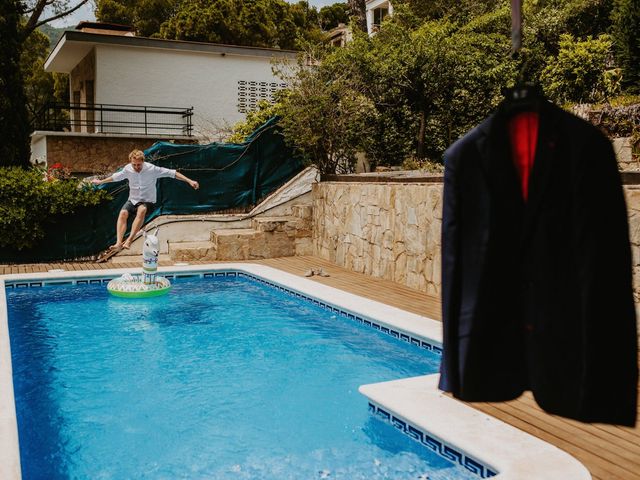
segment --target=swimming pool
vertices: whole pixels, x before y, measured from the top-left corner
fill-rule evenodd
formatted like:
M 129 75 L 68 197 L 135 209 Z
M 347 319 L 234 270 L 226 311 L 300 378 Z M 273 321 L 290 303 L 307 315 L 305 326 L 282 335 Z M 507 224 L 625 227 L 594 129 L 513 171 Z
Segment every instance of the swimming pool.
M 22 305 L 25 331 L 17 334 L 11 322 L 14 367 L 19 418 L 33 415 L 39 427 L 30 428 L 20 420 L 22 467 L 25 478 L 36 476 L 33 472 L 53 467 L 30 457 L 31 452 L 54 461 L 55 478 L 135 478 L 145 475 L 156 478 L 476 478 L 490 475 L 492 466 L 406 421 L 401 408 L 396 413 L 385 406 L 385 397 L 373 391 L 368 400 L 356 394 L 359 384 L 422 375 L 436 369 L 438 345 L 428 334 L 436 327 L 415 316 L 377 304 L 358 305 L 353 296 L 284 274 L 277 282 L 264 279 L 267 272 L 244 265 L 241 270 L 183 272 L 198 279 L 175 279 L 175 293 L 163 300 L 123 300 L 106 297 L 103 278 L 65 274 L 49 280 L 16 276 L 7 282 L 9 305 Z M 249 307 L 247 289 L 258 295 L 258 307 Z M 224 290 L 231 294 L 229 305 L 218 302 Z M 114 347 L 112 335 L 124 337 L 124 343 Z M 23 403 L 24 392 L 36 399 L 35 404 Z M 62 281 L 72 285 L 31 288 Z M 243 312 L 239 319 L 226 316 L 230 310 Z M 284 368 L 276 366 L 278 358 L 287 358 Z M 288 280 L 309 288 L 286 286 Z M 258 318 L 246 316 L 248 310 L 258 313 Z M 62 313 L 62 320 L 46 319 Z M 275 313 L 263 313 L 275 305 Z M 126 408 L 114 413 L 113 406 Z M 310 287 L 317 295 L 308 297 Z

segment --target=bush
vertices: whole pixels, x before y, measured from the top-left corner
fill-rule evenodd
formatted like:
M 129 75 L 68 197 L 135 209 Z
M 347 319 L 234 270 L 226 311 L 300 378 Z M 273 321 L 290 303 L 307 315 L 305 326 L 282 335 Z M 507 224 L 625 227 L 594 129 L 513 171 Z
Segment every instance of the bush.
M 631 93 L 640 93 L 640 0 L 615 0 L 615 6 L 611 14 L 612 20 L 612 32 L 618 61 L 623 70 L 623 84 Z
M 226 142 L 231 143 L 243 143 L 247 137 L 253 133 L 258 128 L 264 124 L 273 117 L 281 115 L 281 107 L 280 103 L 271 103 L 265 100 L 261 100 L 258 104 L 256 109 L 247 113 L 246 120 L 238 122 L 233 126 L 231 135 L 225 139 Z
M 618 69 L 608 69 L 608 62 L 611 57 L 613 44 L 610 37 L 604 34 L 595 39 L 589 37 L 584 41 L 575 40 L 571 35 L 563 34 L 560 40 L 560 49 L 557 58 L 550 57 L 541 75 L 541 82 L 547 95 L 557 103 L 577 102 L 581 103 L 600 102 L 618 93 L 620 88 L 620 73 Z
M 321 174 L 350 173 L 354 169 L 357 152 L 366 151 L 365 145 L 373 135 L 376 116 L 374 104 L 358 87 L 362 86 L 345 75 L 336 77 L 331 70 L 320 67 L 310 67 L 321 63 L 311 50 L 306 57 L 301 56 L 296 66 L 290 65 L 281 67 L 280 73 L 290 86 L 288 90 L 280 96 L 281 106 L 281 116 L 280 125 L 287 144 L 291 146 L 306 164 L 316 166 Z
M 111 197 L 103 190 L 95 190 L 88 185 L 80 186 L 77 180 L 72 178 L 61 178 L 37 168 L 27 170 L 15 167 L 0 168 L 0 248 L 12 248 L 20 250 L 33 247 L 45 236 L 46 229 L 54 226 L 57 216 L 74 214 L 80 207 L 97 205 Z

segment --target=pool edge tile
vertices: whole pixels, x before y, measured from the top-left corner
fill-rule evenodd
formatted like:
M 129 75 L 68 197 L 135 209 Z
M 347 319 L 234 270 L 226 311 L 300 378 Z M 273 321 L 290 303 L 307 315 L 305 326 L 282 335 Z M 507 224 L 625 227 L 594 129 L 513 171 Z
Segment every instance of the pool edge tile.
M 457 463 L 470 470 L 476 462 L 483 466 L 485 475 L 496 472 L 495 480 L 513 480 L 525 478 L 529 480 L 588 480 L 592 478 L 586 467 L 571 455 L 548 443 L 469 406 L 446 395 L 438 389 L 439 373 L 360 386 L 359 391 L 370 401 L 369 411 L 376 415 L 380 408 L 386 413 L 379 418 L 389 418 L 389 423 L 393 425 L 394 418 L 419 432 L 426 433 L 436 442 L 428 441 L 424 445 L 451 460 L 456 459 Z M 416 440 L 405 428 L 404 433 Z M 461 453 L 461 457 L 456 456 L 451 450 Z M 452 449 L 445 451 L 445 447 Z

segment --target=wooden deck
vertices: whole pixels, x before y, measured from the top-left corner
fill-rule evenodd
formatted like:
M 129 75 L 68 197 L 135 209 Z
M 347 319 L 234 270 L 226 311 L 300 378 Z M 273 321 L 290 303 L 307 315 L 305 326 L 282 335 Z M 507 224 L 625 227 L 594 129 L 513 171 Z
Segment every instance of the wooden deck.
M 475 403 L 471 406 L 559 447 L 581 461 L 590 471 L 595 480 L 640 480 L 640 427 L 631 428 L 598 424 L 586 424 L 547 414 L 538 407 L 529 393 L 516 400 L 502 403 Z M 440 303 L 439 299 L 389 281 L 381 280 L 346 270 L 326 261 L 313 257 L 285 257 L 251 262 L 267 265 L 297 275 L 303 275 L 308 269 L 321 267 L 331 276 L 327 277 L 314 276 L 310 279 L 359 295 L 439 320 L 440 316 Z M 73 263 L 0 266 L 0 274 L 41 272 L 57 268 L 68 270 L 84 270 L 105 269 L 140 266 L 140 261 L 126 263 Z M 160 265 L 171 266 L 172 262 L 161 261 Z

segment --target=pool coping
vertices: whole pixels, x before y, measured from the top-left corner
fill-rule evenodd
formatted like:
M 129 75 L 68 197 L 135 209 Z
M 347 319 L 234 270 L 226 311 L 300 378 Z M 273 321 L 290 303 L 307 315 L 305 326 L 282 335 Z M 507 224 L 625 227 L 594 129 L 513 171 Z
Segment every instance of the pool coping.
M 442 456 L 460 464 L 484 478 L 498 471 L 494 478 L 501 480 L 513 480 L 522 478 L 552 480 L 559 479 L 586 480 L 592 478 L 587 469 L 573 457 L 558 448 L 443 394 L 437 388 L 437 374 L 360 386 L 360 392 L 368 398 L 371 413 L 388 421 L 397 428 Z M 442 336 L 441 322 L 418 315 L 267 266 L 245 263 L 219 263 L 215 264 L 162 267 L 158 269 L 161 274 L 187 277 L 195 275 L 237 272 L 286 290 L 404 341 L 438 352 L 441 348 Z M 81 280 L 99 279 L 103 282 L 126 273 L 140 273 L 140 268 L 16 274 L 0 276 L 0 479 L 21 480 L 17 424 L 14 400 L 5 287 L 7 283 L 15 288 Z M 491 432 L 485 436 L 485 429 Z

